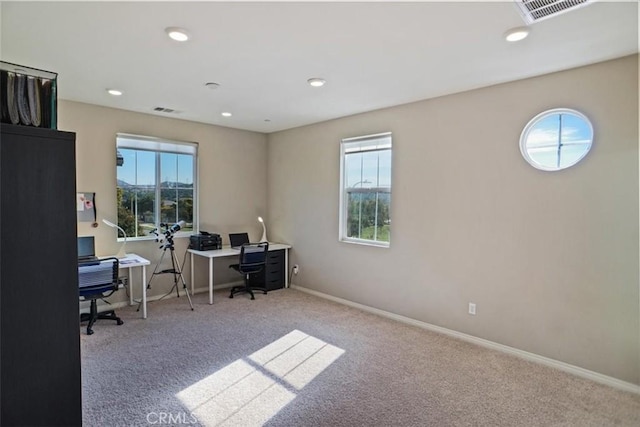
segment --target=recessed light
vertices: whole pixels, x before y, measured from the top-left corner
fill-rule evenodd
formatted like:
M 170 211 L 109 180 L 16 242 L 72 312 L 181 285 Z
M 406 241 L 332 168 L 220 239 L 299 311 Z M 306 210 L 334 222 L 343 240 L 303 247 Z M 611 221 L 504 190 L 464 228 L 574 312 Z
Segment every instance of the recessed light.
M 225 117 L 231 117 L 232 115 L 232 113 L 228 112 L 222 112 L 221 115 Z
M 518 27 L 508 30 L 504 35 L 505 39 L 510 42 L 513 42 L 522 40 L 528 36 L 530 31 L 528 27 Z
M 124 93 L 122 91 L 115 89 L 107 89 L 107 92 L 111 95 L 116 96 L 120 96 Z
M 217 83 L 213 82 L 209 82 L 204 85 L 208 88 L 208 89 L 213 90 L 217 89 L 220 85 Z
M 313 87 L 319 87 L 323 86 L 326 82 L 324 79 L 320 78 L 311 78 L 307 80 L 308 84 L 312 86 Z
M 189 35 L 187 31 L 184 29 L 176 27 L 169 27 L 165 29 L 165 31 L 168 35 L 168 36 L 174 40 L 182 42 L 186 41 L 189 39 Z

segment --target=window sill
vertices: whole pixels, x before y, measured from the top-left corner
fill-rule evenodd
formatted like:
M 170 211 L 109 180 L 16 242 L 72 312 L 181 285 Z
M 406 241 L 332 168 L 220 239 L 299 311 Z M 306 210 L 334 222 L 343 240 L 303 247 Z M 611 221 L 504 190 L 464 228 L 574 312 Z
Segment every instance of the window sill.
M 338 242 L 358 245 L 375 247 L 384 248 L 390 248 L 390 243 L 388 242 L 379 242 L 367 240 L 353 239 L 349 239 L 341 238 Z
M 163 233 L 158 236 L 153 235 L 133 237 L 127 237 L 126 242 L 137 242 L 150 241 L 154 241 L 162 239 L 163 241 L 166 237 Z M 177 233 L 173 235 L 173 239 L 189 238 L 192 234 L 192 232 L 186 232 L 184 233 Z M 122 243 L 124 242 L 124 238 L 120 237 L 117 238 L 117 242 Z

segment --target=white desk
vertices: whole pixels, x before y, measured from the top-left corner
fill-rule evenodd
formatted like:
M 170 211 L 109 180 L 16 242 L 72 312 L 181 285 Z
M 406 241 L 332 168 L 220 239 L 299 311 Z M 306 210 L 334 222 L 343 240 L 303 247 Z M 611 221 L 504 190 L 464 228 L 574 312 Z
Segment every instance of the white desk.
M 225 257 L 239 257 L 240 250 L 224 247 L 221 249 L 204 251 L 200 251 L 192 249 L 187 250 L 190 254 L 191 278 L 192 295 L 195 289 L 194 285 L 195 281 L 194 270 L 194 255 L 204 257 L 209 259 L 209 304 L 213 304 L 213 262 L 214 258 Z M 278 243 L 269 243 L 269 251 L 284 250 L 285 252 L 285 288 L 288 288 L 288 251 L 291 247 L 290 245 Z
M 147 286 L 146 275 L 146 266 L 150 265 L 150 261 L 136 254 L 128 254 L 123 258 L 119 258 L 119 269 L 128 269 L 128 273 L 130 288 L 129 287 L 130 305 L 134 304 L 133 298 L 132 269 L 138 267 L 142 267 L 142 281 L 141 286 L 142 304 L 142 318 L 147 319 L 147 299 L 146 290 Z

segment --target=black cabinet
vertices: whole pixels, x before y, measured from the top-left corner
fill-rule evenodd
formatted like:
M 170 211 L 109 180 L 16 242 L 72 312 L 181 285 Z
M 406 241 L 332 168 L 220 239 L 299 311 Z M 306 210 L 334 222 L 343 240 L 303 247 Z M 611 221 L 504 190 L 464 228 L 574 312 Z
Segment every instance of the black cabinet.
M 285 250 L 268 251 L 265 269 L 263 272 L 250 276 L 249 284 L 253 287 L 265 287 L 268 291 L 283 288 L 285 283 Z
M 1 124 L 0 155 L 0 426 L 73 426 L 82 424 L 80 351 L 76 227 L 75 134 L 47 129 Z

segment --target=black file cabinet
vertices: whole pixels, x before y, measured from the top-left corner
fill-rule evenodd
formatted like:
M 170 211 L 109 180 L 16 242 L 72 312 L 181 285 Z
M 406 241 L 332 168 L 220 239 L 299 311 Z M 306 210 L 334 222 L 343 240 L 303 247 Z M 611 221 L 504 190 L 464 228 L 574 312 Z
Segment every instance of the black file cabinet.
M 0 128 L 0 287 L 0 426 L 78 426 L 82 425 L 80 338 L 76 226 L 76 202 L 75 133 L 1 123 Z
M 264 287 L 269 291 L 283 288 L 285 283 L 285 250 L 277 250 L 273 251 L 269 251 L 267 257 L 265 269 L 262 273 L 255 274 L 250 276 L 250 286 L 259 288 Z

